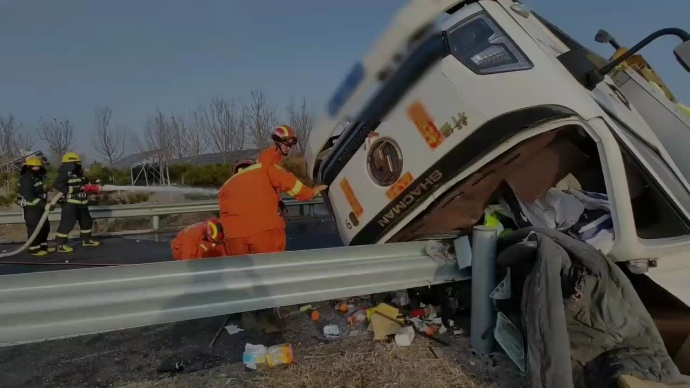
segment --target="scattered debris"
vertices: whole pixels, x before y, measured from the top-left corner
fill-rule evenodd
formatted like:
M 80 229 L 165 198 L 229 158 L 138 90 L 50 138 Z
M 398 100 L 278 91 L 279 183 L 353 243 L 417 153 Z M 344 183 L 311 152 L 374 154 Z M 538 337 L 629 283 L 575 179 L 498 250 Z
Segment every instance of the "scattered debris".
M 293 350 L 291 344 L 282 344 L 270 347 L 267 351 L 266 358 L 267 364 L 272 367 L 277 365 L 286 364 L 290 364 L 294 362 Z
M 351 326 L 355 326 L 367 320 L 367 311 L 365 310 L 359 310 L 355 312 L 353 312 L 355 313 L 348 317 L 348 322 Z
M 438 241 L 428 240 L 425 246 L 425 252 L 435 260 L 441 262 L 452 262 L 456 260 L 455 254 L 450 251 L 450 245 Z
M 404 346 L 402 347 L 410 346 L 415 336 L 415 332 L 412 326 L 401 327 L 396 333 L 395 336 L 395 343 L 399 346 Z
M 410 300 L 407 292 L 405 291 L 396 291 L 395 293 L 395 297 L 393 298 L 391 302 L 399 307 L 403 307 L 408 305 L 409 303 L 410 305 Z
M 247 343 L 245 346 L 245 351 L 243 354 L 243 362 L 247 368 L 252 369 L 257 369 L 257 364 L 261 364 L 266 363 L 266 358 L 267 350 L 264 345 L 255 345 Z
M 232 325 L 225 326 L 225 328 L 230 336 L 238 333 L 244 331 L 244 330 L 240 328 L 236 325 L 234 324 L 230 324 Z
M 320 318 L 320 314 L 317 310 L 313 310 L 311 313 L 311 318 L 313 322 L 317 322 Z
M 337 325 L 333 324 L 329 324 L 324 327 L 323 332 L 327 339 L 328 338 L 335 338 L 339 337 L 341 333 L 340 329 Z
M 315 309 L 313 309 L 312 305 L 306 305 L 299 308 L 300 312 L 307 313 L 308 313 Z

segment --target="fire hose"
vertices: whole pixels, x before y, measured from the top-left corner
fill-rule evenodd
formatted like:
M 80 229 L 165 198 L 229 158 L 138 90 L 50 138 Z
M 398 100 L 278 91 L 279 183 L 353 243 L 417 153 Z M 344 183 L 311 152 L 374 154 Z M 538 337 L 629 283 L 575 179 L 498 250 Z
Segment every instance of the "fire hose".
M 28 239 L 24 245 L 13 251 L 5 253 L 0 254 L 0 258 L 4 258 L 14 256 L 26 250 L 33 242 L 41 231 L 42 227 L 45 223 L 49 216 L 51 209 L 58 201 L 64 195 L 61 193 L 57 193 L 53 199 L 46 205 L 44 213 L 31 236 Z
M 45 210 L 34 231 L 24 245 L 13 251 L 0 254 L 0 259 L 14 256 L 28 249 L 41 231 L 42 228 L 49 216 L 51 210 L 63 196 L 64 193 L 58 192 L 49 203 L 45 206 Z M 97 194 L 101 192 L 102 186 L 98 184 L 90 184 L 84 185 L 83 189 L 84 193 L 90 193 Z M 0 263 L 1 264 L 10 264 L 8 263 Z

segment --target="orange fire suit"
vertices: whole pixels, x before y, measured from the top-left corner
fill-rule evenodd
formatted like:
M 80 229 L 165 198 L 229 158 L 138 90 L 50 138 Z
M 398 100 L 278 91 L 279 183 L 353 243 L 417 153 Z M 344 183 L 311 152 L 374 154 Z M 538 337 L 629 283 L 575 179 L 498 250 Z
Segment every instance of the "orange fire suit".
M 206 227 L 204 222 L 200 222 L 189 226 L 180 232 L 171 243 L 171 247 L 174 259 L 179 260 L 188 260 L 212 257 L 219 257 L 228 256 L 225 247 L 223 243 L 218 244 L 208 241 L 205 237 L 205 231 Z
M 280 165 L 283 158 L 283 156 L 278 148 L 279 147 L 275 145 L 268 148 L 261 152 L 257 159 L 257 162 L 265 166 L 270 165 Z
M 257 163 L 233 175 L 221 188 L 219 192 L 219 202 L 221 221 L 226 239 L 226 250 L 231 255 L 237 255 L 253 253 L 267 253 L 284 251 L 286 243 L 285 230 L 285 222 L 279 213 L 279 206 L 280 192 L 285 192 L 299 200 L 310 200 L 314 195 L 313 189 L 303 184 L 292 174 L 275 164 L 265 165 L 261 163 Z

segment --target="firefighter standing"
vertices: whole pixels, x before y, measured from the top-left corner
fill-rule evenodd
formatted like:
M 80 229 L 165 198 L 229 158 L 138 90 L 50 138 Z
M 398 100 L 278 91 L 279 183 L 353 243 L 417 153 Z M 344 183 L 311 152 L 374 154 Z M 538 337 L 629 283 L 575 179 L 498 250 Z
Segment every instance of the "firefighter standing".
M 56 234 L 56 242 L 58 246 L 58 252 L 68 253 L 73 251 L 73 248 L 67 246 L 68 236 L 78 220 L 79 223 L 82 245 L 92 247 L 99 246 L 100 243 L 92 239 L 92 233 L 93 221 L 88 208 L 88 201 L 87 194 L 84 190 L 84 186 L 88 184 L 88 180 L 84 175 L 79 155 L 73 152 L 69 152 L 63 156 L 61 167 L 59 167 L 58 174 L 54 184 L 54 188 L 62 193 L 65 197 L 62 207 L 61 219 Z
M 289 154 L 293 146 L 297 144 L 297 139 L 296 134 L 293 128 L 287 125 L 281 125 L 276 128 L 270 138 L 274 141 L 274 145 L 268 148 L 261 153 L 258 158 L 257 161 L 263 165 L 280 165 L 283 158 Z M 287 214 L 287 208 L 281 199 L 279 197 L 279 209 L 281 214 Z
M 20 173 L 19 184 L 19 200 L 20 204 L 23 208 L 24 218 L 26 224 L 28 239 L 32 236 L 36 229 L 47 207 L 47 195 L 43 180 L 46 173 L 42 159 L 37 156 L 29 156 L 26 159 Z M 49 248 L 47 242 L 50 229 L 50 225 L 48 219 L 46 219 L 35 239 L 29 247 L 29 254 L 36 256 L 43 256 L 55 251 L 55 248 Z
M 171 243 L 171 247 L 173 254 L 173 258 L 177 260 L 189 260 L 213 257 L 222 257 L 227 255 L 223 241 L 224 235 L 222 225 L 220 219 L 213 218 L 206 221 L 194 224 L 181 231 Z
M 313 189 L 306 186 L 292 174 L 274 164 L 255 163 L 251 161 L 246 161 L 236 164 L 235 173 L 221 188 L 219 192 L 219 203 L 222 223 L 225 234 L 226 251 L 230 255 L 239 255 L 253 253 L 267 253 L 284 251 L 286 247 L 285 222 L 278 212 L 279 193 L 283 191 L 300 200 L 308 200 L 327 187 L 323 185 L 318 186 Z

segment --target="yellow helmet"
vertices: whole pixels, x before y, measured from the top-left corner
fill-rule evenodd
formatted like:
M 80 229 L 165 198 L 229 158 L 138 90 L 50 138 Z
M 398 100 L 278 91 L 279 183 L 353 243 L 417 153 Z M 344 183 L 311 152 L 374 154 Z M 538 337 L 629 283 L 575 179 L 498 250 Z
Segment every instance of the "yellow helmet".
M 65 154 L 62 159 L 62 163 L 79 162 L 81 162 L 81 158 L 80 157 L 77 153 L 73 152 L 69 152 Z
M 42 167 L 44 166 L 43 160 L 39 157 L 35 155 L 31 155 L 33 156 L 28 156 L 25 160 L 25 165 L 29 166 Z

